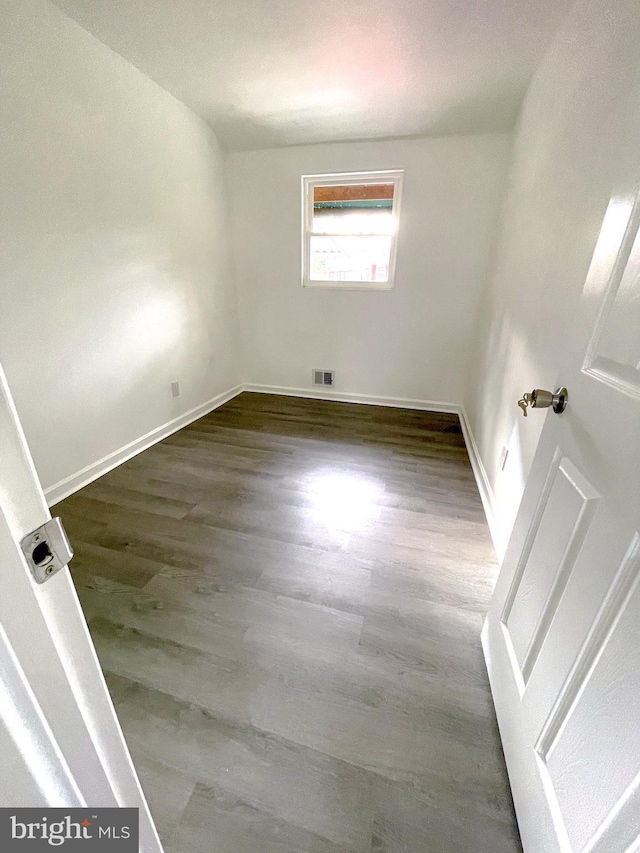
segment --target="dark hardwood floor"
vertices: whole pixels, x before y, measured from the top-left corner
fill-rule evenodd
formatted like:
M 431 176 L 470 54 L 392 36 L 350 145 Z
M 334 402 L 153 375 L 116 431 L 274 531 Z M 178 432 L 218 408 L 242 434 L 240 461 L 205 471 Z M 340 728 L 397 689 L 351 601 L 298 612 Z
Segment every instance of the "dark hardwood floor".
M 245 393 L 96 481 L 57 506 L 77 551 L 71 568 L 117 711 L 167 853 L 512 853 L 521 849 L 478 635 L 498 570 L 457 418 L 451 415 Z

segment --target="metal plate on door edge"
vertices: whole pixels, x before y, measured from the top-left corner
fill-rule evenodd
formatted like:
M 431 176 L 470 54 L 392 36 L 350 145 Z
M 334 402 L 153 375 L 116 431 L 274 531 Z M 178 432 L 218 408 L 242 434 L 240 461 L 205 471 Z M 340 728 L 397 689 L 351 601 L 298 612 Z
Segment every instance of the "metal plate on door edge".
M 61 520 L 59 517 L 54 517 L 22 539 L 20 544 L 35 580 L 39 584 L 43 583 L 67 565 L 72 558 L 74 553 Z

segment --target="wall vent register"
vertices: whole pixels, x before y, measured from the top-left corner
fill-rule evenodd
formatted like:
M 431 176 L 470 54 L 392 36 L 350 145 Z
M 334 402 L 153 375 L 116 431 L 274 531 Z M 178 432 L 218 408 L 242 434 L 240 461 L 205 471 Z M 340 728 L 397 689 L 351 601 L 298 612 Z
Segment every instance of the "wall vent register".
M 335 374 L 334 371 L 313 369 L 313 386 L 334 387 L 334 378 Z

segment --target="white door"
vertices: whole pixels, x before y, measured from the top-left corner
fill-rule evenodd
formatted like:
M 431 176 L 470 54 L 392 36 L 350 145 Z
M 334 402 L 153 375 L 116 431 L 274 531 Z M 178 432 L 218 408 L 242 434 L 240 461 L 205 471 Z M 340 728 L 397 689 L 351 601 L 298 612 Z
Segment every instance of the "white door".
M 41 585 L 34 582 L 19 545 L 22 538 L 51 518 L 3 374 L 0 367 L 0 557 L 2 565 L 0 600 L 0 806 L 128 806 L 140 809 L 140 850 L 146 853 L 161 853 L 162 849 L 123 738 L 67 567 Z
M 607 209 L 576 318 L 566 330 L 566 356 L 556 380 L 569 389 L 569 406 L 561 416 L 548 409 L 529 409 L 529 418 L 547 418 L 483 633 L 485 654 L 525 851 L 620 853 L 640 849 L 640 231 L 640 115 L 637 104 L 620 147 L 620 176 Z

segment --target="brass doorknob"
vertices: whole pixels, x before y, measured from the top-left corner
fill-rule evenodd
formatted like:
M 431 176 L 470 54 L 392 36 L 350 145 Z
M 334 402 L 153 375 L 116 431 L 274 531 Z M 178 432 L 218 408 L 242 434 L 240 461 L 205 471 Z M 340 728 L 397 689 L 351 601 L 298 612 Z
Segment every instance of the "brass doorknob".
M 527 409 L 529 406 L 533 408 L 543 408 L 552 407 L 555 413 L 562 413 L 566 408 L 568 401 L 568 393 L 566 387 L 562 387 L 553 392 L 541 389 L 535 389 L 531 392 L 525 393 L 518 403 L 525 417 L 527 416 Z

